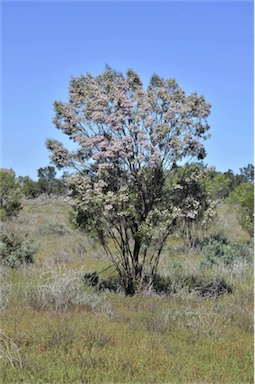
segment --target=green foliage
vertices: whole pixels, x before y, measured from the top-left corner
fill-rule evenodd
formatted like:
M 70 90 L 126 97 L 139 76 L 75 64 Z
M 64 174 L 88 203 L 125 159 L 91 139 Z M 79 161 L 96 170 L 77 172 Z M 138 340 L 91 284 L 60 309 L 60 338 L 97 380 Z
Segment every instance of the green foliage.
M 247 182 L 241 184 L 236 187 L 234 191 L 232 191 L 227 201 L 237 207 L 238 216 L 239 222 L 243 229 L 247 231 L 252 237 L 254 233 L 254 184 Z
M 246 261 L 250 261 L 252 253 L 252 249 L 250 249 L 248 245 L 228 242 L 225 237 L 219 238 L 215 237 L 210 239 L 207 245 L 205 245 L 202 251 L 205 257 L 205 263 L 202 262 L 202 265 L 206 265 L 210 266 L 214 265 L 218 265 L 222 263 L 226 265 L 232 265 L 235 261 L 239 260 Z
M 18 180 L 22 188 L 22 192 L 26 197 L 30 198 L 35 198 L 39 196 L 40 194 L 40 189 L 38 183 L 32 180 L 29 176 L 24 176 L 26 177 L 19 177 Z
M 233 171 L 234 170 L 228 169 L 229 170 L 223 173 L 223 174 L 226 178 L 231 180 L 230 188 L 229 193 L 239 185 L 242 181 L 242 180 L 241 176 L 237 174 L 235 175 Z
M 55 178 L 56 172 L 54 167 L 48 167 L 40 168 L 38 171 L 38 177 L 39 177 L 38 181 L 34 181 L 28 176 L 19 176 L 18 181 L 21 187 L 23 193 L 26 197 L 31 198 L 35 198 L 42 194 L 46 194 L 49 196 L 52 194 L 60 195 L 66 192 L 66 188 L 64 178 L 59 179 Z
M 21 189 L 18 183 L 15 178 L 15 172 L 11 169 L 0 169 L 0 220 L 4 220 L 13 216 L 16 216 L 22 208 L 21 203 Z
M 33 258 L 38 249 L 38 245 L 37 245 L 32 241 L 28 239 L 27 235 L 24 236 L 15 232 L 10 229 L 9 230 L 5 229 L 0 234 L 0 263 L 9 267 L 14 268 L 18 267 L 23 264 L 28 264 L 33 263 L 34 259 Z
M 62 195 L 66 192 L 66 186 L 64 177 L 60 179 L 53 177 L 56 173 L 55 168 L 53 167 L 47 167 L 43 168 L 38 169 L 39 179 L 40 180 L 36 181 L 32 180 L 29 176 L 20 176 L 17 178 L 17 182 L 20 192 L 21 193 L 28 198 L 36 198 L 42 194 L 47 194 L 50 198 L 51 194 Z M 47 169 L 50 168 L 50 171 Z
M 64 177 L 63 177 L 59 179 L 55 178 L 54 179 L 52 183 L 52 194 L 61 195 L 63 195 L 67 193 L 67 189 Z
M 240 168 L 240 174 L 242 178 L 242 181 L 245 182 L 253 183 L 254 181 L 254 165 L 252 164 L 248 164 L 246 167 Z
M 209 173 L 208 173 L 204 180 L 204 184 L 207 192 L 212 199 L 217 201 L 222 200 L 228 196 L 230 192 L 232 180 L 228 177 L 221 173 L 211 172 Z
M 212 199 L 218 201 L 223 200 L 229 196 L 233 190 L 237 188 L 240 184 L 247 183 L 253 183 L 254 177 L 254 167 L 251 163 L 246 167 L 240 168 L 240 173 L 235 175 L 233 171 L 230 169 L 226 172 L 222 173 L 217 171 L 213 169 L 207 173 L 203 181 L 206 189 Z
M 38 169 L 37 174 L 38 172 L 38 185 L 41 193 L 45 193 L 49 195 L 50 196 L 53 191 L 53 186 L 56 173 L 55 167 L 51 166 L 49 166 L 42 168 L 42 167 Z
M 182 269 L 182 263 L 179 261 L 174 261 L 173 264 L 173 268 L 176 269 Z
M 226 172 L 223 173 L 223 175 L 227 178 L 231 180 L 230 189 L 229 193 L 242 183 L 244 183 L 248 182 L 253 183 L 254 179 L 254 166 L 251 164 L 246 165 L 248 166 L 239 169 L 240 173 L 234 174 L 234 172 L 230 169 Z
M 215 241 L 224 244 L 228 244 L 228 238 L 226 234 L 222 231 L 218 232 L 212 232 L 214 233 L 207 234 L 204 236 L 198 237 L 195 239 L 196 243 L 196 247 L 201 251 L 202 249 L 210 244 Z

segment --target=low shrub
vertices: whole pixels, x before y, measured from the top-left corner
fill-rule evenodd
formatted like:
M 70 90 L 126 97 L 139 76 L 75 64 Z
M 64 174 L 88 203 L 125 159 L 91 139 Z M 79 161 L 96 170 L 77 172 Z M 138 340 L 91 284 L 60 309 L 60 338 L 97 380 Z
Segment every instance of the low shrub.
M 223 239 L 213 239 L 203 248 L 202 252 L 205 257 L 205 262 L 202 263 L 208 266 L 217 265 L 221 263 L 227 265 L 232 265 L 235 261 L 240 260 L 251 261 L 252 249 L 246 244 L 231 243 Z
M 228 244 L 228 239 L 227 235 L 224 232 L 220 231 L 222 232 L 216 232 L 205 235 L 195 237 L 193 240 L 194 248 L 195 248 L 199 250 L 203 250 L 202 249 L 210 244 L 215 241 L 219 242 L 223 244 Z
M 193 292 L 199 296 L 206 298 L 215 298 L 220 296 L 226 293 L 232 293 L 232 289 L 230 285 L 226 283 L 223 279 L 216 279 L 207 280 L 205 277 L 192 275 L 184 276 L 177 276 L 171 280 L 169 276 L 163 277 L 159 275 L 155 275 L 153 279 L 153 288 L 156 293 L 165 294 L 174 294 L 180 291 L 185 290 L 189 293 Z
M 83 278 L 83 282 L 84 282 L 86 286 L 94 287 L 99 290 L 102 291 L 108 290 L 110 291 L 117 292 L 124 291 L 121 281 L 121 280 L 118 276 L 114 276 L 114 275 L 105 279 L 100 278 L 97 272 L 88 272 L 84 274 Z
M 97 272 L 88 272 L 86 273 L 85 273 L 83 277 L 83 282 L 84 280 L 85 285 L 90 286 L 97 286 L 99 282 L 99 277 Z
M 184 276 L 176 276 L 172 278 L 169 276 L 162 276 L 156 273 L 151 280 L 150 276 L 145 276 L 143 289 L 147 291 L 149 284 L 152 291 L 160 295 L 172 295 L 184 290 L 189 293 L 193 292 L 197 295 L 204 298 L 216 298 L 227 293 L 232 293 L 232 289 L 230 285 L 226 283 L 223 279 L 217 279 L 217 278 L 209 280 L 204 277 L 192 275 Z M 124 292 L 124 289 L 121 283 L 121 278 L 114 276 L 104 279 L 100 278 L 97 272 L 89 272 L 84 275 L 83 280 L 86 285 L 93 287 L 99 290 L 107 290 L 115 292 Z
M 34 262 L 34 256 L 38 250 L 38 244 L 35 244 L 32 240 L 28 239 L 28 235 L 23 235 L 19 234 L 12 230 L 8 231 L 6 229 L 0 233 L 0 262 L 4 265 L 14 268 L 19 266 L 23 264 L 29 264 Z

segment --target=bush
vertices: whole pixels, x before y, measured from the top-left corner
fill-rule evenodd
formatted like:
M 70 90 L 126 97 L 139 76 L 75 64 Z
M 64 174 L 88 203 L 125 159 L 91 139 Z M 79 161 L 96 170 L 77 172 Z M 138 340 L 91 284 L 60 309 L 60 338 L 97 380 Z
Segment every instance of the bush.
M 244 230 L 248 232 L 251 237 L 255 236 L 254 235 L 254 185 L 250 182 L 245 182 L 247 183 L 242 183 L 236 187 L 236 189 L 232 191 L 227 201 L 228 203 L 232 204 L 237 207 L 237 212 L 239 224 L 241 225 Z
M 206 246 L 210 244 L 214 241 L 220 242 L 220 243 L 224 244 L 228 244 L 228 239 L 227 235 L 224 232 L 220 231 L 222 232 L 217 232 L 205 235 L 201 235 L 201 237 L 199 234 L 193 238 L 193 247 L 197 249 L 197 250 L 201 250 Z
M 155 275 L 153 281 L 153 288 L 156 293 L 163 294 L 174 294 L 184 290 L 190 293 L 194 292 L 198 296 L 205 298 L 216 298 L 224 294 L 228 293 L 232 293 L 232 288 L 225 281 L 221 279 L 217 279 L 207 280 L 205 277 L 192 275 L 184 276 L 178 276 L 171 280 L 169 276 L 163 277 L 159 275 Z
M 252 251 L 250 247 L 245 244 L 231 243 L 227 241 L 225 237 L 220 238 L 215 238 L 211 239 L 208 243 L 203 249 L 202 251 L 205 257 L 205 264 L 210 266 L 214 265 L 218 265 L 222 263 L 226 265 L 232 265 L 235 261 L 240 260 L 244 260 L 249 261 L 251 258 Z
M 88 272 L 83 276 L 83 280 L 85 284 L 85 285 L 90 286 L 97 286 L 97 285 L 99 282 L 99 277 L 97 273 L 98 272 Z
M 184 290 L 189 293 L 193 292 L 198 296 L 205 298 L 216 298 L 227 293 L 232 293 L 232 288 L 222 279 L 214 279 L 208 280 L 204 277 L 191 275 L 185 276 L 179 276 L 172 278 L 169 276 L 162 276 L 156 273 L 151 280 L 150 276 L 145 276 L 143 283 L 143 288 L 146 292 L 150 283 L 152 291 L 160 295 L 172 295 Z M 83 280 L 86 285 L 93 287 L 99 290 L 109 290 L 115 292 L 124 292 L 124 289 L 118 276 L 117 277 L 113 276 L 106 279 L 100 279 L 100 278 L 97 272 L 89 272 L 84 275 Z
M 0 169 L 0 220 L 4 220 L 17 215 L 22 208 L 21 203 L 21 198 L 22 198 L 20 185 L 18 183 L 15 178 L 15 172 L 11 169 Z
M 83 277 L 83 282 L 84 282 L 86 286 L 95 287 L 99 290 L 103 290 L 103 291 L 107 290 L 111 291 L 116 292 L 124 291 L 124 289 L 121 282 L 121 278 L 118 276 L 114 276 L 114 275 L 105 279 L 101 279 L 98 274 L 97 272 L 86 272 Z
M 38 183 L 29 178 L 24 181 L 22 191 L 25 196 L 29 198 L 35 198 L 39 196 L 40 195 L 40 191 Z
M 38 250 L 38 246 L 32 241 L 27 238 L 27 235 L 24 236 L 20 234 L 18 234 L 13 231 L 9 231 L 5 230 L 0 235 L 0 262 L 3 264 L 13 268 L 20 266 L 22 264 L 26 264 L 33 263 L 33 257 Z

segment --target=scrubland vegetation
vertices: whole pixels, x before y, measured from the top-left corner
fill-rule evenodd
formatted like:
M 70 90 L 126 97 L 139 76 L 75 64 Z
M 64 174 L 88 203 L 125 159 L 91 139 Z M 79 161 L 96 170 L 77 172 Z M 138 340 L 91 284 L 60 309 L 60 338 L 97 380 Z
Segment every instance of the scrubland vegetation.
M 18 269 L 1 265 L 1 331 L 0 336 L 1 382 L 6 383 L 222 383 L 253 383 L 253 270 L 251 254 L 245 253 L 243 258 L 237 257 L 228 264 L 221 261 L 208 265 L 203 250 L 196 248 L 188 249 L 178 236 L 171 236 L 162 254 L 160 270 L 164 276 L 169 276 L 176 283 L 175 290 L 169 294 L 146 292 L 130 297 L 121 292 L 101 291 L 85 285 L 83 278 L 86 273 L 97 271 L 102 278 L 109 278 L 112 274 L 111 263 L 97 242 L 69 226 L 69 208 L 61 197 L 51 199 L 41 196 L 39 199 L 23 200 L 23 208 L 18 217 L 10 223 L 2 223 L 9 231 L 23 235 L 27 234 L 39 247 L 33 263 L 21 265 Z M 232 243 L 244 244 L 251 251 L 250 236 L 239 226 L 234 210 L 222 203 L 218 208 L 218 218 L 211 233 L 223 231 Z M 181 277 L 202 277 L 209 282 L 215 279 L 223 280 L 231 286 L 232 292 L 218 297 L 204 298 L 186 286 L 178 286 Z
M 72 151 L 56 140 L 48 139 L 45 144 L 51 153 L 51 161 L 60 169 L 67 172 L 61 180 L 56 179 L 55 167 L 50 166 L 39 169 L 37 183 L 27 177 L 16 178 L 13 170 L 0 169 L 0 213 L 2 220 L 0 243 L 1 292 L 1 328 L 0 337 L 1 379 L 3 383 L 201 383 L 253 383 L 253 289 L 254 167 L 250 164 L 236 175 L 230 170 L 222 174 L 202 162 L 206 155 L 203 141 L 209 138 L 207 120 L 212 106 L 195 92 L 187 96 L 174 79 L 164 79 L 154 73 L 146 91 L 138 74 L 132 68 L 124 75 L 107 66 L 99 76 L 88 74 L 70 78 L 68 102 L 54 102 L 54 124 L 73 141 L 76 148 Z

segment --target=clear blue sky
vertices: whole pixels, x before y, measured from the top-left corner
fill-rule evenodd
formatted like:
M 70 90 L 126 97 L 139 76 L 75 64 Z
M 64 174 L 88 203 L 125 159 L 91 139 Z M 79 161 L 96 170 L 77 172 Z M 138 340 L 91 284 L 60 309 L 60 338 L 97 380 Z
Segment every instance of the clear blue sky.
M 17 176 L 28 176 L 37 179 L 37 168 L 49 165 L 49 154 L 45 146 L 45 139 L 51 137 L 66 142 L 63 135 L 52 124 L 54 113 L 52 105 L 54 100 L 66 100 L 70 76 L 90 72 L 95 75 L 103 71 L 105 64 L 123 72 L 132 67 L 138 72 L 146 85 L 154 71 L 161 76 L 174 78 L 188 94 L 194 90 L 203 95 L 213 105 L 210 120 L 212 138 L 206 142 L 207 157 L 205 163 L 216 166 L 217 171 L 225 171 L 231 169 L 238 173 L 239 168 L 253 162 L 253 2 L 247 1 L 160 2 L 125 2 L 121 1 L 109 2 L 47 2 L 14 2 L 6 0 L 2 2 L 2 167 L 14 169 Z

